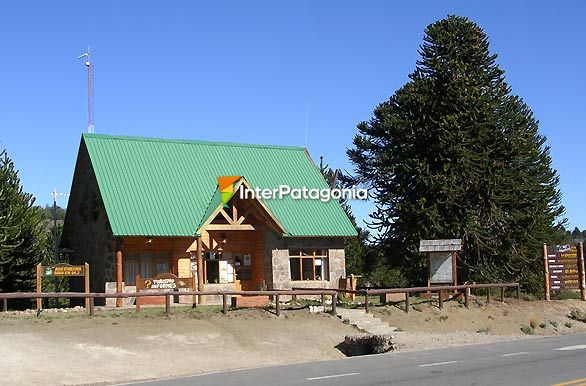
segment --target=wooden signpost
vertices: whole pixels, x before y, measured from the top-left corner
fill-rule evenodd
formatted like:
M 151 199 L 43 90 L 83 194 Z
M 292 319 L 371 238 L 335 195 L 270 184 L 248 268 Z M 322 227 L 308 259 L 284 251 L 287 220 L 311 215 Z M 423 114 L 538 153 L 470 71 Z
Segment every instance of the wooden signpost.
M 172 291 L 177 289 L 186 288 L 193 289 L 193 278 L 182 278 L 170 273 L 164 273 L 152 278 L 142 278 L 138 274 L 135 281 L 136 285 L 136 293 L 144 290 L 167 291 Z M 144 298 L 137 297 L 135 301 L 136 311 L 140 311 L 140 307 L 144 300 Z M 156 297 L 151 297 L 150 300 L 155 300 L 158 296 Z
M 64 263 L 48 266 L 44 266 L 39 263 L 36 267 L 36 289 L 37 293 L 42 293 L 41 282 L 42 277 L 84 277 L 84 289 L 85 293 L 89 293 L 89 266 L 88 262 L 83 265 L 72 265 Z M 37 310 L 42 308 L 42 300 L 38 297 L 36 301 Z M 88 310 L 90 298 L 85 298 L 85 306 Z
M 586 287 L 584 269 L 584 263 L 583 242 L 576 245 L 568 245 L 548 246 L 544 244 L 543 252 L 544 262 L 545 300 L 550 301 L 552 292 L 571 291 L 576 292 L 580 292 L 582 300 L 586 300 Z

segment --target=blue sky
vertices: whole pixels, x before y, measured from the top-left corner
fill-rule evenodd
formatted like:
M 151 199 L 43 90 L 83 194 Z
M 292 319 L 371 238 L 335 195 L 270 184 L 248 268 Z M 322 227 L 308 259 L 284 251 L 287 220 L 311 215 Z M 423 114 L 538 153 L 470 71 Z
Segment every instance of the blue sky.
M 488 2 L 452 1 L 294 1 L 173 2 L 153 1 L 35 2 L 26 1 L 3 3 L 0 13 L 0 148 L 6 148 L 16 164 L 25 190 L 34 194 L 39 204 L 51 203 L 51 188 L 69 191 L 81 133 L 86 130 L 86 68 L 76 58 L 90 44 L 95 65 L 95 120 L 97 133 L 293 145 L 303 145 L 307 100 L 310 106 L 308 148 L 316 162 L 322 155 L 330 166 L 351 170 L 344 150 L 350 146 L 358 122 L 369 118 L 374 107 L 405 83 L 418 58 L 417 50 L 427 25 L 449 14 L 465 15 L 484 27 L 513 92 L 523 97 L 541 123 L 541 132 L 547 136 L 556 169 L 560 172 L 563 200 L 571 226 L 586 227 L 586 212 L 582 155 L 585 142 L 584 96 L 586 80 L 581 74 L 586 55 L 583 45 L 583 18 L 586 8 L 583 2 L 492 1 Z M 357 204 L 354 209 L 359 218 L 366 218 L 371 205 Z

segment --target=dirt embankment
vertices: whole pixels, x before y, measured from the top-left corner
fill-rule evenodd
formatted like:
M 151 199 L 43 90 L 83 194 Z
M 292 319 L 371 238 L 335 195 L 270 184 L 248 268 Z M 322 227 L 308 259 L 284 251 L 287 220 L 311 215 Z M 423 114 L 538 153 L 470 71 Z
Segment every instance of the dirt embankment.
M 144 310 L 140 315 L 133 312 L 100 312 L 98 316 L 90 319 L 82 313 L 45 314 L 40 316 L 0 316 L 0 383 L 14 385 L 44 384 L 51 385 L 119 382 L 143 379 L 171 377 L 206 372 L 256 366 L 340 358 L 344 356 L 334 347 L 348 334 L 359 333 L 356 329 L 327 314 L 310 314 L 307 309 L 283 311 L 280 319 L 263 310 L 232 310 L 226 318 L 216 310 L 174 312 L 170 318 L 163 317 L 160 310 Z M 372 308 L 373 314 L 402 330 L 395 335 L 398 350 L 414 350 L 466 344 L 485 343 L 538 336 L 586 332 L 586 324 L 567 318 L 571 309 L 578 308 L 586 311 L 586 303 L 577 301 L 541 302 L 473 303 L 469 311 L 455 301 L 449 301 L 441 311 L 429 303 L 414 304 L 408 315 L 399 308 L 390 306 Z M 534 335 L 528 335 L 520 329 L 534 325 Z
M 572 309 L 579 309 L 586 312 L 586 302 L 571 300 L 550 302 L 536 301 L 529 302 L 512 300 L 502 303 L 493 300 L 488 304 L 482 300 L 471 302 L 470 309 L 455 301 L 444 302 L 444 310 L 439 310 L 436 305 L 426 302 L 413 305 L 408 315 L 400 308 L 391 306 L 374 307 L 373 314 L 402 331 L 395 335 L 399 350 L 445 347 L 466 344 L 485 343 L 534 337 L 586 332 L 586 323 L 570 319 L 569 314 Z
M 232 311 L 228 317 L 217 314 L 209 315 L 173 315 L 168 319 L 160 316 L 138 317 L 98 317 L 90 319 L 82 315 L 50 318 L 0 318 L 0 384 L 21 385 L 41 384 L 46 385 L 79 384 L 124 381 L 185 375 L 219 370 L 344 357 L 334 346 L 343 340 L 345 334 L 356 332 L 352 328 L 327 315 L 313 315 L 306 310 L 286 312 L 280 319 L 267 312 L 258 310 Z

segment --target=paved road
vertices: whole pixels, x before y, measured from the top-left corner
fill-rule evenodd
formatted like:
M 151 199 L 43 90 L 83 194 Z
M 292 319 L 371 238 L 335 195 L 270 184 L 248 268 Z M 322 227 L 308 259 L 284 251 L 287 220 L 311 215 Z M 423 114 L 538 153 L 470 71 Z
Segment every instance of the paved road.
M 249 385 L 254 386 L 277 385 L 282 386 L 297 385 L 318 386 L 333 385 L 338 386 L 383 385 L 542 385 L 576 386 L 586 385 L 586 334 L 568 336 L 541 338 L 509 342 L 424 351 L 395 353 L 300 364 L 255 368 L 206 374 L 174 379 L 138 383 L 147 386 L 184 386 L 188 385 L 207 386 L 236 386 Z

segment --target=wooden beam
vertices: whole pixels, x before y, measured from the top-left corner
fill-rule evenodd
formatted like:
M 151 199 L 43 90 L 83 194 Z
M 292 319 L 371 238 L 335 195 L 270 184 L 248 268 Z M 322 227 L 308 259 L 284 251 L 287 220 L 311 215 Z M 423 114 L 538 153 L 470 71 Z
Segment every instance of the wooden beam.
M 202 241 L 201 236 L 197 236 L 197 285 L 198 291 L 203 291 L 204 287 L 203 266 L 202 245 Z M 203 304 L 203 296 L 199 294 L 198 304 Z
M 116 252 L 116 285 L 117 283 L 116 292 L 119 293 L 119 294 L 123 292 L 122 285 L 123 278 L 122 271 L 123 273 L 122 266 L 122 251 L 120 246 L 118 246 L 118 250 Z M 116 301 L 116 307 L 122 307 L 123 303 L 123 299 L 121 298 L 117 298 Z
M 232 218 L 228 215 L 224 209 L 225 208 L 222 208 L 219 213 L 227 220 L 228 224 L 234 224 L 234 222 Z M 209 226 L 205 228 L 207 228 L 210 226 L 208 225 Z
M 238 230 L 242 231 L 247 230 L 255 230 L 254 226 L 247 224 L 234 225 L 226 224 L 211 224 L 206 227 L 207 232 L 208 231 L 229 231 Z

